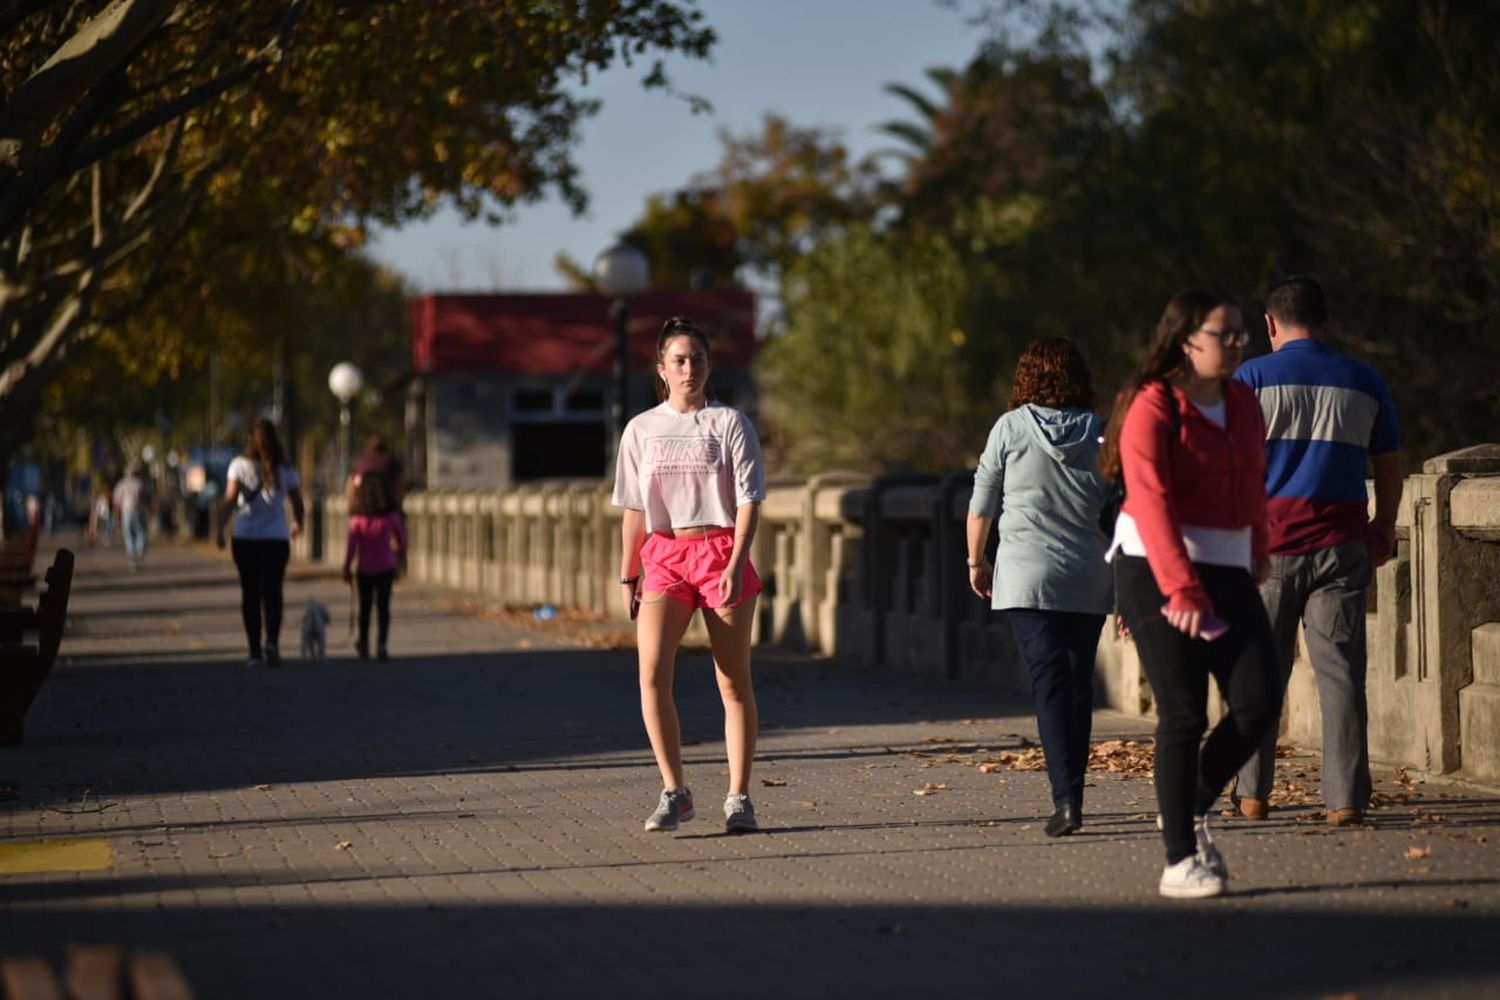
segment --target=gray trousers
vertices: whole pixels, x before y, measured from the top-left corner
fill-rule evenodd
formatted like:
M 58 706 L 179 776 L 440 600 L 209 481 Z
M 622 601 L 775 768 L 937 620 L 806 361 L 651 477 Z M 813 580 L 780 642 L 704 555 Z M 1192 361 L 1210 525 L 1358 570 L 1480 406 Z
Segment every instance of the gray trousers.
M 1272 626 L 1284 687 L 1295 660 L 1298 624 L 1302 624 L 1319 694 L 1323 750 L 1322 789 L 1325 808 L 1367 808 L 1372 790 L 1368 756 L 1366 678 L 1367 661 L 1365 615 L 1372 568 L 1367 544 L 1353 540 L 1305 554 L 1272 557 L 1272 575 L 1260 588 Z M 1272 786 L 1278 726 L 1272 726 L 1262 745 L 1239 772 L 1236 795 L 1241 798 L 1268 799 Z

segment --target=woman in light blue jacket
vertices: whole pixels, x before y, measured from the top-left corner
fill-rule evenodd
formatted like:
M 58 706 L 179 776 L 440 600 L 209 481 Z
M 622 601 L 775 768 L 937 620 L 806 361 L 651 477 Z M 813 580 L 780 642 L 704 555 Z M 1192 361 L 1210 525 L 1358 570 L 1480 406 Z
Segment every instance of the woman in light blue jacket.
M 1104 427 L 1092 410 L 1094 399 L 1088 367 L 1076 346 L 1065 338 L 1045 337 L 1030 344 L 1018 362 L 1008 409 L 993 426 L 977 469 L 967 522 L 968 571 L 971 588 L 1007 618 L 1030 675 L 1055 812 L 1044 828 L 1050 838 L 1070 834 L 1082 827 L 1082 797 L 1090 744 L 1094 661 L 1103 622 L 1112 605 L 1112 584 L 1098 515 L 1115 487 L 1098 472 L 1096 459 Z M 998 517 L 999 541 L 994 564 L 984 555 L 992 524 Z

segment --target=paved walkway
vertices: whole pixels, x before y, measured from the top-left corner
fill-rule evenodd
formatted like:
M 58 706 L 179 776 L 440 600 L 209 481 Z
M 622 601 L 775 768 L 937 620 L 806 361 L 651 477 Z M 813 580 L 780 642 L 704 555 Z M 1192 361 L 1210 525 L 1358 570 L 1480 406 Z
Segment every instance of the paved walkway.
M 1036 736 L 1028 711 L 983 689 L 860 672 L 769 652 L 757 659 L 764 731 L 753 791 L 766 832 L 731 839 L 715 821 L 724 776 L 716 694 L 702 653 L 681 663 L 679 689 L 700 818 L 674 837 L 640 832 L 658 785 L 639 721 L 632 652 L 569 646 L 547 630 L 463 613 L 455 594 L 403 584 L 396 591 L 392 664 L 358 664 L 343 639 L 346 593 L 330 574 L 295 566 L 287 588 L 290 648 L 301 603 L 313 593 L 334 607 L 336 655 L 325 665 L 246 670 L 231 563 L 205 548 L 156 546 L 140 574 L 127 574 L 119 549 L 80 551 L 66 656 L 28 718 L 28 746 L 0 751 L 0 850 L 44 838 L 87 838 L 76 855 L 50 854 L 58 871 L 0 874 L 0 950 L 59 956 L 68 941 L 119 941 L 173 951 L 202 998 L 390 996 L 833 997 L 981 996 L 1492 997 L 1500 993 L 1500 795 L 1450 783 L 1399 784 L 1384 770 L 1379 790 L 1407 800 L 1376 812 L 1366 829 L 1329 832 L 1312 805 L 1284 808 L 1263 824 L 1225 820 L 1220 840 L 1234 873 L 1232 897 L 1185 905 L 1154 894 L 1161 859 L 1149 780 L 1096 773 L 1088 794 L 1086 830 L 1061 842 L 1044 839 L 1045 776 L 982 764 Z M 1097 738 L 1141 738 L 1141 721 L 1100 712 Z M 1302 756 L 1285 764 L 1307 772 L 1317 761 Z

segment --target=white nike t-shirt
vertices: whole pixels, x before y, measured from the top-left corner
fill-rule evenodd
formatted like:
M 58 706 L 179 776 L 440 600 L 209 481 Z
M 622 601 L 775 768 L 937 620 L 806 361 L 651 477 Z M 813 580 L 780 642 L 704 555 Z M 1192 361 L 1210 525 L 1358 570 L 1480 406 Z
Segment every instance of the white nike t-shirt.
M 622 435 L 612 499 L 614 506 L 644 511 L 647 532 L 701 525 L 734 527 L 737 507 L 765 500 L 765 472 L 760 444 L 753 425 L 740 411 L 716 402 L 694 412 L 680 413 L 665 402 L 632 418 Z

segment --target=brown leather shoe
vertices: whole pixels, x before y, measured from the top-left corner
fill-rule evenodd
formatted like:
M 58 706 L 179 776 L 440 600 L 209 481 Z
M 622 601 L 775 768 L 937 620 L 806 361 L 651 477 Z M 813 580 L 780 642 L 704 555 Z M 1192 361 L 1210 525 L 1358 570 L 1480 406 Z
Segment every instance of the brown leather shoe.
M 1363 811 L 1352 807 L 1342 807 L 1335 809 L 1329 810 L 1327 814 L 1327 821 L 1329 825 L 1337 827 L 1347 827 L 1363 825 L 1364 819 Z
M 1243 817 L 1252 820 L 1265 820 L 1268 815 L 1268 800 L 1251 798 L 1239 798 L 1237 802 L 1240 813 Z

